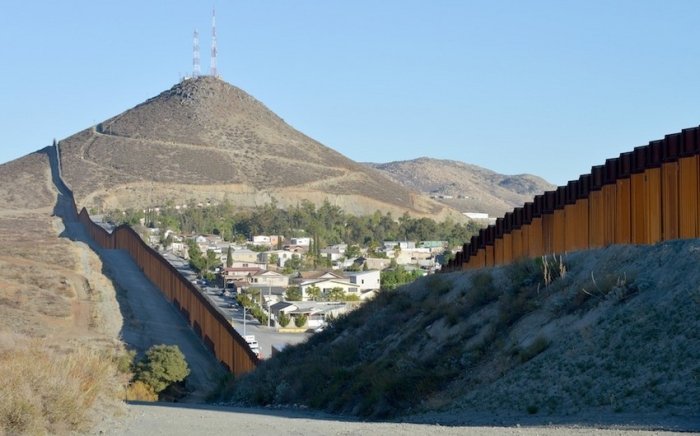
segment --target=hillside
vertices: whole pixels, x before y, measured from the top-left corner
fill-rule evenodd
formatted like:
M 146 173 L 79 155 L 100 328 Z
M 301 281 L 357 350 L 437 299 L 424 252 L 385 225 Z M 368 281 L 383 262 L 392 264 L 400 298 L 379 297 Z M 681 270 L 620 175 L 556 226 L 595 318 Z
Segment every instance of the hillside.
M 0 166 L 0 243 L 3 248 L 0 254 L 0 367 L 6 380 L 0 387 L 0 433 L 17 434 L 65 433 L 84 429 L 100 414 L 99 410 L 120 411 L 116 398 L 123 388 L 110 357 L 123 347 L 119 339 L 122 321 L 113 284 L 103 273 L 103 264 L 95 253 L 85 243 L 74 241 L 65 223 L 57 214 L 65 210 L 66 200 L 59 195 L 53 180 L 50 164 L 51 148 L 47 148 Z
M 660 422 L 672 416 L 698 424 L 700 389 L 700 292 L 695 284 L 700 281 L 700 240 L 685 240 L 650 246 L 618 246 L 571 254 L 562 259 L 523 261 L 506 267 L 430 276 L 394 292 L 382 293 L 375 300 L 336 322 L 326 331 L 264 363 L 257 371 L 233 385 L 232 403 L 264 405 L 297 404 L 336 413 L 379 419 L 429 413 L 436 422 L 519 422 L 530 417 L 542 422 L 605 423 Z
M 65 178 L 73 190 L 80 205 L 105 209 L 163 204 L 168 201 L 185 204 L 188 200 L 229 200 L 242 207 L 266 204 L 274 197 L 280 206 L 296 205 L 304 198 L 319 204 L 326 199 L 351 213 L 366 214 L 381 210 L 398 216 L 407 211 L 415 216 L 456 217 L 458 213 L 446 206 L 414 192 L 351 160 L 297 131 L 244 91 L 212 77 L 183 80 L 170 89 L 119 115 L 61 141 L 62 162 Z
M 443 203 L 464 212 L 485 212 L 494 217 L 499 217 L 512 209 L 532 200 L 534 196 L 557 187 L 538 177 L 530 174 L 512 175 L 505 175 L 474 165 L 452 160 L 441 160 L 423 157 L 413 160 L 384 163 L 369 163 L 365 164 L 409 189 L 432 196 L 452 196 L 452 199 L 438 199 Z

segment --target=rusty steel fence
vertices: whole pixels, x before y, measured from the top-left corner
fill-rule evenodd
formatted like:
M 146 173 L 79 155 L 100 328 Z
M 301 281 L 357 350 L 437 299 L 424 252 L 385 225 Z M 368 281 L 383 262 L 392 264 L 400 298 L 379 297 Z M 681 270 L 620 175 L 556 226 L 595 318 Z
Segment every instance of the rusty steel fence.
M 617 244 L 653 244 L 661 241 L 700 237 L 700 127 L 683 130 L 621 154 L 617 158 L 607 159 L 605 164 L 592 167 L 591 172 L 541 195 L 497 219 L 495 224 L 483 229 L 473 237 L 443 270 L 447 272 L 507 264 L 522 258 L 531 258 Z
M 147 245 L 131 227 L 124 225 L 119 226 L 110 233 L 92 221 L 86 209 L 84 207 L 78 215 L 78 219 L 85 227 L 90 237 L 102 247 L 108 249 L 119 249 L 126 250 L 144 274 L 180 312 L 194 331 L 225 367 L 236 376 L 253 370 L 259 363 L 257 356 L 252 352 L 244 339 L 232 326 L 228 319 L 191 283 L 184 277 L 154 249 Z

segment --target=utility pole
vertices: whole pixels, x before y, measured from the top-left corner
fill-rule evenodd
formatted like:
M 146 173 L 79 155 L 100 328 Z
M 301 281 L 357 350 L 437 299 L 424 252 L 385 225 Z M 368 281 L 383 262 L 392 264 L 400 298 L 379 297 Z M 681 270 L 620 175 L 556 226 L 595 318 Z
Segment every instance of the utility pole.
M 243 306 L 243 335 L 245 338 L 246 334 L 246 308 L 247 307 Z
M 268 284 L 268 327 L 271 327 L 271 304 L 270 306 L 271 298 L 271 285 Z

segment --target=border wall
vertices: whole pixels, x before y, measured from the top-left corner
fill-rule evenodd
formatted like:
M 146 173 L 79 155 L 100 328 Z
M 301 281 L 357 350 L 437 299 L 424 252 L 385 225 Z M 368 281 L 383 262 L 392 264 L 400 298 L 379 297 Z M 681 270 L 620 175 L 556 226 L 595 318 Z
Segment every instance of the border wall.
M 259 363 L 259 358 L 252 352 L 244 339 L 232 326 L 226 316 L 219 311 L 206 297 L 155 250 L 146 244 L 131 227 L 124 225 L 118 227 L 110 233 L 92 221 L 86 209 L 82 209 L 77 215 L 77 219 L 85 228 L 90 238 L 104 249 L 121 249 L 126 250 L 143 273 L 162 293 L 166 299 L 176 307 L 193 330 L 227 370 L 237 376 L 255 369 Z M 72 207 L 71 213 L 78 212 L 72 191 L 62 178 L 61 172 L 59 144 L 54 141 L 57 177 L 61 185 L 59 189 L 68 197 Z
M 127 251 L 145 275 L 180 312 L 194 331 L 225 367 L 232 373 L 239 375 L 253 370 L 259 362 L 257 357 L 250 349 L 243 337 L 233 328 L 228 319 L 213 306 L 207 298 L 156 251 L 145 243 L 131 227 L 124 225 L 117 227 L 111 234 L 92 221 L 84 207 L 78 215 L 78 219 L 86 228 L 90 237 L 102 247 L 108 249 L 122 249 Z
M 523 258 L 530 258 L 619 244 L 652 244 L 667 240 L 700 237 L 700 127 L 683 130 L 621 154 L 616 158 L 607 159 L 605 164 L 592 167 L 591 172 L 556 189 L 537 196 L 533 200 L 497 219 L 495 224 L 480 230 L 442 271 L 446 272 L 508 264 Z

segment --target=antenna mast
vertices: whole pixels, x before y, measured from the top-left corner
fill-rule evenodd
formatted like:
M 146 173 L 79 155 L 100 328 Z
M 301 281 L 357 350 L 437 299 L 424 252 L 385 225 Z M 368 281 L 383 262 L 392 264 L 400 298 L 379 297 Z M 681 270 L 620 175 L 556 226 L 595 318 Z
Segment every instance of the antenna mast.
M 195 28 L 194 32 L 193 45 L 193 78 L 196 78 L 201 75 L 200 60 L 199 37 L 198 32 Z
M 214 77 L 218 77 L 216 55 L 217 57 L 216 34 L 216 27 L 215 10 L 213 7 L 212 20 L 212 32 L 211 59 L 210 74 Z

